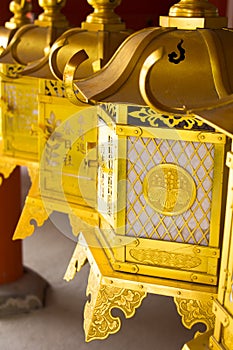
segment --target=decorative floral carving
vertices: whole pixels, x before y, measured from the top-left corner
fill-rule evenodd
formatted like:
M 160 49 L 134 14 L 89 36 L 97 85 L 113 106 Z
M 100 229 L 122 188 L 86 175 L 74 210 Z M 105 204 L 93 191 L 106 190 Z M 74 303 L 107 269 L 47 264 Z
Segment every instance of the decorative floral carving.
M 35 221 L 38 227 L 43 225 L 44 223 L 52 212 L 52 210 L 49 211 L 45 209 L 41 200 L 42 199 L 35 199 L 28 197 L 27 197 L 22 213 L 17 226 L 14 234 L 13 239 L 23 239 L 27 237 L 32 235 L 35 229 L 35 226 L 30 222 L 33 220 Z
M 90 273 L 87 291 L 87 295 L 91 293 L 91 301 L 86 304 L 84 312 L 84 328 L 86 336 L 86 341 L 90 341 L 96 339 L 105 339 L 111 334 L 117 333 L 121 326 L 121 322 L 119 317 L 113 317 L 110 311 L 114 308 L 118 308 L 122 310 L 127 318 L 132 317 L 135 313 L 136 309 L 141 305 L 143 299 L 146 297 L 147 293 L 143 291 L 139 291 L 116 287 L 113 285 L 102 285 L 91 269 Z
M 175 304 L 176 304 L 178 313 L 182 316 L 182 322 L 185 327 L 189 329 L 191 329 L 195 324 L 200 323 L 200 322 L 205 324 L 206 326 L 206 331 L 207 331 L 214 328 L 215 315 L 212 311 L 213 302 L 211 299 L 207 300 L 196 300 L 192 299 L 174 298 Z M 201 332 L 197 332 L 197 334 L 195 335 L 197 335 Z
M 182 128 L 190 130 L 196 127 L 194 126 L 199 127 L 203 125 L 203 122 L 194 117 L 180 116 L 167 116 L 159 114 L 151 109 L 149 108 L 143 107 L 139 110 L 137 110 L 130 112 L 129 111 L 129 116 L 139 119 L 141 122 L 146 123 L 154 127 L 158 127 L 163 125 L 169 127 L 169 128 L 180 127 L 181 127 L 182 124 Z
M 156 249 L 131 249 L 129 252 L 132 257 L 142 263 L 147 264 L 159 266 L 170 267 L 181 269 L 191 269 L 196 267 L 200 265 L 201 263 L 201 259 L 197 257 L 190 255 L 186 255 L 178 253 L 163 251 Z

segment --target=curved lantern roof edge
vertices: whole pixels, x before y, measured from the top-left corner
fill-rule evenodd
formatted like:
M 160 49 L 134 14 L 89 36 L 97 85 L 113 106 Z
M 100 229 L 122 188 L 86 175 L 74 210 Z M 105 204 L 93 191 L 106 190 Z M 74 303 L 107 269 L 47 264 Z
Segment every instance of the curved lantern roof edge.
M 142 103 L 150 106 L 159 112 L 174 114 L 186 114 L 188 109 L 203 108 L 211 104 L 215 104 L 219 100 L 233 93 L 233 76 L 229 64 L 229 57 L 233 57 L 233 52 L 230 47 L 226 58 L 220 55 L 219 47 L 226 48 L 230 38 L 233 39 L 233 32 L 225 30 L 223 35 L 218 30 L 206 31 L 199 29 L 195 31 L 202 41 L 201 49 L 204 45 L 206 49 L 206 57 L 205 61 L 206 73 L 201 66 L 198 69 L 198 60 L 200 62 L 200 57 L 195 58 L 189 68 L 187 64 L 185 70 L 179 69 L 174 64 L 169 66 L 169 55 L 175 57 L 176 53 L 175 50 L 170 53 L 160 39 L 157 46 L 156 40 L 160 37 L 165 39 L 166 35 L 174 36 L 176 28 L 154 28 L 143 30 L 135 33 L 125 40 L 105 67 L 98 72 L 86 79 L 81 79 L 75 82 L 75 86 L 87 101 L 94 102 L 109 102 Z M 201 86 L 197 78 L 202 79 L 201 73 L 205 73 L 205 78 L 209 80 L 205 88 Z M 173 101 L 177 98 L 183 102 L 173 107 L 169 102 L 173 93 Z M 198 94 L 198 90 L 200 85 L 201 94 L 197 95 L 196 99 L 202 98 L 196 102 L 192 88 L 188 89 L 192 82 L 194 92 Z M 178 89 L 173 85 L 165 82 L 165 78 L 178 85 L 181 81 L 182 86 Z M 169 77 L 169 68 L 179 72 L 177 76 Z M 188 56 L 184 60 L 191 61 L 188 50 L 182 54 Z M 71 81 L 74 77 L 65 74 L 64 79 Z M 177 36 L 177 41 L 178 45 L 183 42 L 181 37 Z M 184 36 L 187 40 L 187 32 L 185 31 Z M 226 38 L 225 43 L 223 39 L 224 34 Z M 194 81 L 188 81 L 191 77 Z M 184 80 L 187 74 L 187 81 Z M 144 54 L 146 50 L 149 54 Z M 164 96 L 160 95 L 164 92 Z M 163 102 L 160 102 L 160 97 Z
M 49 25 L 45 15 L 41 14 L 38 19 L 32 27 L 26 27 L 14 36 L 11 44 L 0 57 L 0 63 L 14 63 L 23 65 L 23 69 L 19 74 L 23 76 L 31 76 L 44 79 L 55 79 L 62 80 L 64 61 L 69 61 L 70 56 L 75 52 L 84 49 L 88 51 L 88 55 L 85 59 L 90 58 L 82 67 L 81 72 L 82 76 L 87 76 L 102 67 L 113 54 L 120 44 L 132 31 L 126 30 L 125 25 L 117 14 L 113 11 L 121 2 L 121 0 L 114 1 L 110 5 L 108 0 L 100 2 L 96 1 L 88 1 L 94 9 L 94 12 L 87 16 L 86 21 L 82 23 L 81 27 L 68 28 L 63 26 L 56 25 L 56 21 L 54 19 L 54 25 Z M 34 33 L 39 36 L 40 41 L 35 44 Z M 28 52 L 28 47 L 35 45 L 35 51 Z M 101 5 L 101 11 L 97 10 Z M 53 0 L 54 3 L 58 0 Z
M 32 8 L 32 5 L 31 0 L 27 0 L 29 1 L 20 1 L 22 2 L 11 1 L 9 4 L 9 10 L 14 14 L 6 23 L 5 21 L 5 25 L 0 27 L 0 46 L 1 50 L 0 54 L 3 54 L 6 48 L 10 43 L 16 32 L 24 25 L 31 24 L 33 21 L 31 12 Z
M 220 100 L 216 103 L 209 106 L 204 109 L 190 110 L 189 109 L 188 114 L 193 115 L 197 118 L 204 122 L 208 125 L 216 129 L 217 131 L 222 132 L 229 137 L 233 139 L 233 93 L 227 97 Z
M 220 17 L 208 17 L 204 18 L 198 17 L 185 18 L 168 16 L 160 21 L 168 25 L 155 28 L 147 28 L 133 34 L 124 41 L 107 64 L 101 70 L 85 79 L 77 79 L 76 82 L 68 63 L 65 71 L 64 78 L 69 94 L 73 85 L 73 94 L 70 94 L 71 100 L 75 103 L 75 94 L 77 102 L 81 98 L 90 103 L 111 102 L 142 104 L 147 105 L 160 113 L 183 115 L 187 114 L 191 110 L 211 105 L 233 93 L 233 73 L 231 66 L 233 55 L 232 45 L 233 31 L 223 26 L 226 22 L 226 18 Z M 176 28 L 170 24 L 177 24 Z M 74 92 L 77 89 L 78 95 Z M 196 26 L 200 23 L 200 28 Z
M 30 73 L 43 68 L 48 61 L 48 54 L 52 44 L 68 27 L 68 23 L 64 15 L 60 13 L 61 8 L 65 5 L 66 0 L 61 1 L 55 0 L 48 2 L 41 0 L 40 5 L 45 10 L 34 23 L 21 25 L 14 34 L 5 49 L 1 52 L 0 59 L 0 63 L 10 64 L 14 64 L 22 66 L 21 75 L 30 75 Z

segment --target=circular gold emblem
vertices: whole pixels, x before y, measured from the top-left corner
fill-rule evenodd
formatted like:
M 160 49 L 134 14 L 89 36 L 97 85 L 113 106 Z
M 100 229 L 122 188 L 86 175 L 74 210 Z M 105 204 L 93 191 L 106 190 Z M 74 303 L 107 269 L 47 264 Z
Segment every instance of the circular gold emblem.
M 196 197 L 196 188 L 195 183 L 193 179 L 189 173 L 181 167 L 177 165 L 173 164 L 161 164 L 156 166 L 148 172 L 145 178 L 143 185 L 143 192 L 146 199 L 149 205 L 155 209 L 155 211 L 165 215 L 169 215 L 169 216 L 181 214 L 187 210 L 191 207 Z

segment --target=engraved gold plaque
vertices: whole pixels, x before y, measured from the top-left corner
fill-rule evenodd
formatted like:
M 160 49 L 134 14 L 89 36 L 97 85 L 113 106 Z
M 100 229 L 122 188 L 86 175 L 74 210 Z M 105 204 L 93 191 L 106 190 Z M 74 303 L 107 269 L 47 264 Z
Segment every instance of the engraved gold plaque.
M 178 165 L 168 163 L 170 164 L 161 164 L 154 167 L 148 172 L 144 180 L 143 187 L 143 192 L 146 200 L 149 205 L 157 212 L 161 214 L 171 216 L 181 214 L 189 209 L 192 205 L 196 197 L 196 186 L 194 181 L 190 174 L 184 169 Z

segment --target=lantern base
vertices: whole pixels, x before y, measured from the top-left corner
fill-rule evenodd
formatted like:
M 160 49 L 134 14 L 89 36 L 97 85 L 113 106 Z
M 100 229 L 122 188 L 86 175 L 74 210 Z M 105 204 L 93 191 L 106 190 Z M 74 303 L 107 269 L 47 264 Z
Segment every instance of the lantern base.
M 0 285 L 0 317 L 3 317 L 13 315 L 30 312 L 32 310 L 41 308 L 44 306 L 46 289 L 48 285 L 47 281 L 45 280 L 39 275 L 33 271 L 25 267 L 23 276 L 19 279 L 14 282 L 8 284 Z
M 119 331 L 121 324 L 119 318 L 112 315 L 110 311 L 114 308 L 118 308 L 125 314 L 126 318 L 132 317 L 144 298 L 149 293 L 173 297 L 184 326 L 189 329 L 196 324 L 203 323 L 208 331 L 214 328 L 214 315 L 212 311 L 213 301 L 217 294 L 217 287 L 213 286 L 198 285 L 190 282 L 174 281 L 169 279 L 129 273 L 114 270 L 111 264 L 111 257 L 102 246 L 96 235 L 82 232 L 79 235 L 77 244 L 64 277 L 66 281 L 72 280 L 85 263 L 88 261 L 91 267 L 90 272 L 87 289 L 87 295 L 90 295 L 90 299 L 86 304 L 84 311 L 84 325 L 85 337 L 87 342 L 98 339 L 105 339 L 110 335 Z M 201 334 L 200 330 L 197 335 Z

